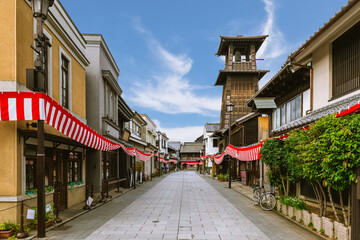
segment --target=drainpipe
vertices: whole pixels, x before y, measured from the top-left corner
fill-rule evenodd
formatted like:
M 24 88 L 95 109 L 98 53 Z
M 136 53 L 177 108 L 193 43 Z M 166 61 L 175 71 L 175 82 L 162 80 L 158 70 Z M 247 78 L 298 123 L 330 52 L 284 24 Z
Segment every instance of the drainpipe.
M 310 109 L 305 113 L 308 114 L 308 112 L 314 111 L 313 110 L 313 70 L 311 66 L 310 69 Z

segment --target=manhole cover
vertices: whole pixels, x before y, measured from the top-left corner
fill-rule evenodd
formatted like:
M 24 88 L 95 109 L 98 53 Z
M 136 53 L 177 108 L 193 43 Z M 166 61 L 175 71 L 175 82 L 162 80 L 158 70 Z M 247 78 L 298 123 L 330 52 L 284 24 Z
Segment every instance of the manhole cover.
M 159 221 L 155 220 L 156 221 L 151 221 L 154 223 L 159 223 Z
M 53 229 L 56 231 L 63 231 L 67 230 L 73 226 L 62 226 L 57 228 Z

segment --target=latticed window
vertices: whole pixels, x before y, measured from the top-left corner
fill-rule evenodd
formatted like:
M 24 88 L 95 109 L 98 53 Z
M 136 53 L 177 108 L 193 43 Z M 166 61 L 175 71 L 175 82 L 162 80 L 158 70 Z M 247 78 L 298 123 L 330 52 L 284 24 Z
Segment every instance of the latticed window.
M 333 42 L 332 47 L 332 61 L 333 69 L 332 76 L 333 80 L 332 87 L 332 98 L 355 89 L 360 87 L 360 26 L 360 22 L 359 22 L 356 24 L 341 36 Z

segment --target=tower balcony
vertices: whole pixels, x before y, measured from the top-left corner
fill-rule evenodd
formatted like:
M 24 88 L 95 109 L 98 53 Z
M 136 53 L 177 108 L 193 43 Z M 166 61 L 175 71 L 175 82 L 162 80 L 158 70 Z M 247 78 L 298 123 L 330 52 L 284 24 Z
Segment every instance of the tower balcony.
M 256 70 L 256 63 L 255 63 L 251 61 L 243 61 L 239 62 L 232 62 L 232 65 L 229 65 L 227 68 L 227 70 L 241 71 L 242 70 Z

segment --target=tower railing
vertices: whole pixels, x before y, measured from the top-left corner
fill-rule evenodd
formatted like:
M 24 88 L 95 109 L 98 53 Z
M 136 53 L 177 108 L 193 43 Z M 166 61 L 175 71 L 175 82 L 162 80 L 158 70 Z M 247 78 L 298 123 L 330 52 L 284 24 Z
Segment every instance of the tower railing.
M 230 65 L 228 70 L 256 70 L 256 64 L 252 64 L 254 63 L 251 61 L 246 61 L 244 62 L 232 62 L 232 66 L 231 67 Z

